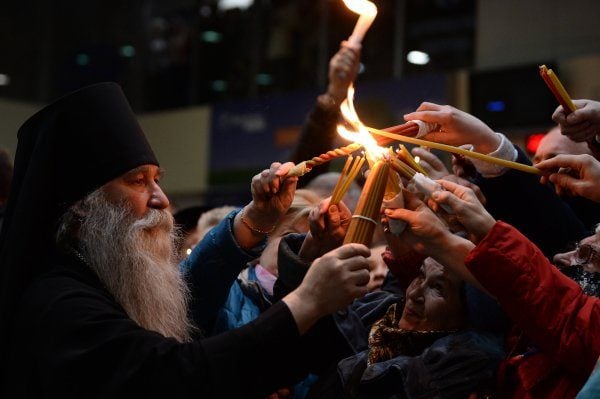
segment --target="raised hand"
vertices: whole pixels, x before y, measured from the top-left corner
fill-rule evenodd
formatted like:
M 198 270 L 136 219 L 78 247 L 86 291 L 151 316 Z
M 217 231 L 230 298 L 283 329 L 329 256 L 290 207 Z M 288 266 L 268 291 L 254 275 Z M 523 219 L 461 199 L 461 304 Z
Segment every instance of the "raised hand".
M 238 244 L 244 248 L 251 248 L 258 244 L 268 233 L 272 232 L 279 220 L 286 214 L 292 203 L 295 192 L 298 177 L 286 177 L 289 169 L 295 165 L 290 162 L 283 164 L 275 162 L 271 166 L 253 177 L 251 184 L 252 201 L 240 212 L 236 216 L 234 223 L 234 235 Z
M 348 88 L 352 82 L 356 79 L 360 64 L 360 48 L 354 48 L 349 46 L 347 41 L 343 41 L 338 52 L 330 59 L 328 79 L 329 78 L 328 92 L 338 105 L 346 98 Z

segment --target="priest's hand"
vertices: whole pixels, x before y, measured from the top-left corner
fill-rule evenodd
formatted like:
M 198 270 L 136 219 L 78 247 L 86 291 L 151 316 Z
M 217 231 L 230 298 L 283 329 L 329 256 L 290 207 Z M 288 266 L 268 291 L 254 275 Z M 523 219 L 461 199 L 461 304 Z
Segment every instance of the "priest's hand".
M 363 244 L 345 244 L 315 260 L 298 288 L 283 298 L 295 319 L 300 333 L 302 334 L 320 318 L 326 315 L 343 308 L 348 305 L 356 298 L 364 296 L 367 292 L 367 285 L 370 279 L 368 258 L 371 251 Z

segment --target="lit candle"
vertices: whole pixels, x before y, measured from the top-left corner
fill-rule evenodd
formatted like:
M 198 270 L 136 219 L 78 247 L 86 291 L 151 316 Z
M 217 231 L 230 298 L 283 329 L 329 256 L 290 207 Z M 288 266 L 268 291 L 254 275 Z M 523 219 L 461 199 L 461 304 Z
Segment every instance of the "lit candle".
M 377 15 L 377 8 L 374 3 L 367 0 L 343 0 L 346 6 L 352 11 L 360 15 L 352 34 L 348 40 L 351 47 L 359 47 L 367 31 Z

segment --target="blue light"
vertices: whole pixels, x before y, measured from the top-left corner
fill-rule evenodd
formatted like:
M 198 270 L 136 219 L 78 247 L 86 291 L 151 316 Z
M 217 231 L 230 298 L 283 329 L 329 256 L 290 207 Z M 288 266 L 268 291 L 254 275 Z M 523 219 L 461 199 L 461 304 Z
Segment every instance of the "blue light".
M 262 86 L 266 86 L 271 84 L 273 80 L 270 74 L 261 73 L 256 76 L 256 80 L 257 84 Z
M 211 86 L 214 92 L 224 92 L 227 88 L 227 82 L 226 82 L 222 80 L 216 80 L 212 82 Z
M 81 53 L 76 55 L 76 63 L 80 66 L 85 66 L 89 64 L 90 60 L 89 54 Z
M 221 41 L 222 39 L 222 34 L 218 32 L 214 31 L 206 31 L 201 33 L 201 37 L 204 42 L 211 43 L 217 43 Z
M 501 112 L 505 111 L 506 107 L 505 101 L 497 100 L 495 101 L 491 101 L 487 103 L 486 108 L 488 111 L 493 112 Z
M 121 47 L 120 46 L 119 52 L 121 56 L 128 58 L 130 58 L 134 56 L 136 52 L 134 47 L 130 45 L 125 45 Z

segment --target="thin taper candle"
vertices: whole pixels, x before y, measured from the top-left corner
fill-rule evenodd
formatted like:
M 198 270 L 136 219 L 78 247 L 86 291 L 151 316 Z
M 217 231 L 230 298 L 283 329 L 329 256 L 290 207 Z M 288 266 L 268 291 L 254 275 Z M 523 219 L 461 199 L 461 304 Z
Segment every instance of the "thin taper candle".
M 515 169 L 532 174 L 543 175 L 543 171 L 537 168 L 527 165 L 498 158 L 472 151 L 444 144 L 404 136 L 391 133 L 381 130 L 368 127 L 367 128 L 370 132 L 374 134 L 394 139 L 395 140 L 423 146 L 425 146 L 449 152 L 462 155 L 509 168 Z

